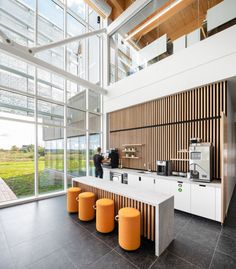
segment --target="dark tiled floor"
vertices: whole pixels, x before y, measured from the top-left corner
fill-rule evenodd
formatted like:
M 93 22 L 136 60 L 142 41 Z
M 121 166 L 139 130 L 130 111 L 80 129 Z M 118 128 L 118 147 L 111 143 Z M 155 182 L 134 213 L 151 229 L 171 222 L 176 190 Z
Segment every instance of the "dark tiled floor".
M 105 235 L 96 232 L 95 226 L 95 222 L 84 223 L 79 221 L 76 214 L 72 215 L 67 215 L 65 204 L 65 197 L 59 197 L 23 205 L 0 210 L 0 269 L 28 268 L 53 269 L 62 268 L 60 269 L 93 268 L 100 269 L 129 268 L 162 268 L 169 269 L 178 268 L 182 269 L 195 268 L 223 268 L 236 268 L 236 195 L 234 195 L 232 200 L 227 219 L 223 227 L 218 223 L 197 217 L 177 211 L 175 213 L 175 239 L 164 253 L 158 259 L 154 253 L 154 244 L 146 240 L 142 240 L 142 245 L 140 249 L 134 252 L 126 252 L 119 247 L 117 236 L 117 228 L 113 233 Z

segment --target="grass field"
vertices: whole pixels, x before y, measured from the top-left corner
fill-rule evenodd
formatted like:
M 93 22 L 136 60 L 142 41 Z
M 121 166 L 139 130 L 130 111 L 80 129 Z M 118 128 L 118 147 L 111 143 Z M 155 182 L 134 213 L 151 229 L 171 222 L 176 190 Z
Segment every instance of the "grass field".
M 19 198 L 21 198 L 34 195 L 34 152 L 26 152 L 7 150 L 0 150 L 0 177 L 3 179 L 16 195 Z M 64 187 L 64 178 L 63 171 L 64 167 L 63 158 L 63 154 L 59 153 L 47 153 L 45 157 L 43 156 L 39 157 L 38 168 L 39 189 L 39 193 L 44 193 L 58 190 L 62 190 Z M 68 173 L 77 176 L 81 170 L 82 175 L 85 172 L 86 162 L 83 154 L 79 155 L 78 153 L 68 154 Z

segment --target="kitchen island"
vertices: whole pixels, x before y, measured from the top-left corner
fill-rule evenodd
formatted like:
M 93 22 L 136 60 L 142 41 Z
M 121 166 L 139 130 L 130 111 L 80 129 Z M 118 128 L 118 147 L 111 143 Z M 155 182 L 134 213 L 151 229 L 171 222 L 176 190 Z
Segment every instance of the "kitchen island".
M 155 255 L 160 256 L 174 238 L 174 196 L 161 194 L 151 190 L 147 191 L 144 191 L 138 188 L 116 182 L 100 179 L 93 177 L 79 177 L 72 179 L 73 186 L 78 186 L 82 188 L 82 191 L 91 191 L 95 193 L 98 199 L 103 198 L 110 198 L 114 200 L 116 213 L 117 214 L 119 209 L 123 207 L 133 207 L 138 209 L 141 213 L 141 235 L 149 239 L 155 241 Z

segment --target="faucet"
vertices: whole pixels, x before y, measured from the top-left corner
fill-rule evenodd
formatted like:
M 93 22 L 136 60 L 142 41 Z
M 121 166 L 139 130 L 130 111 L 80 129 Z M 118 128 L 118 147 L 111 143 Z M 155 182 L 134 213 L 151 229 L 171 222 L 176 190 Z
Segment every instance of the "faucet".
M 150 172 L 151 171 L 150 164 L 151 163 L 147 162 L 147 171 Z

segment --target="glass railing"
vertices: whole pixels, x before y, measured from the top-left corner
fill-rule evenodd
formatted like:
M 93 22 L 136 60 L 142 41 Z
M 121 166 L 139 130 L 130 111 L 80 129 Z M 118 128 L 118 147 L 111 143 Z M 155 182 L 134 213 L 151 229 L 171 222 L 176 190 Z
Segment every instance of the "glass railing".
M 144 68 L 180 51 L 229 27 L 236 23 L 236 0 L 198 0 L 188 1 L 182 0 L 162 1 L 162 5 L 157 1 L 153 0 L 151 3 L 118 29 L 110 38 L 110 83 L 113 83 L 133 74 Z M 141 20 L 142 17 L 146 19 Z

